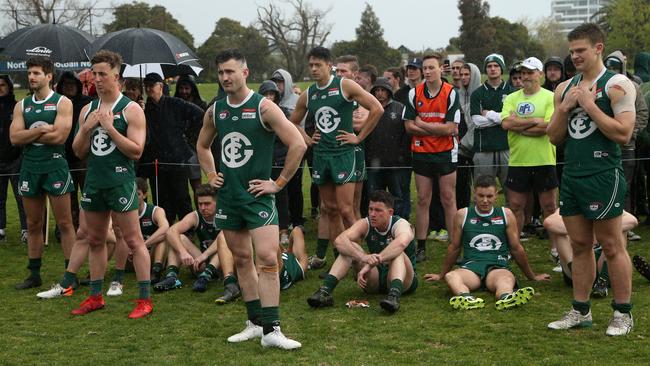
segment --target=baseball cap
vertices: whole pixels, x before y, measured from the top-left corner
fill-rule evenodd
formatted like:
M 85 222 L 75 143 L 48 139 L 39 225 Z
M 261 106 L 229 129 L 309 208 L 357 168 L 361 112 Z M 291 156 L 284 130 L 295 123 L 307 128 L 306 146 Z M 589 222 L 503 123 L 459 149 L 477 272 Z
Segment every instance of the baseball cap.
M 157 73 L 148 73 L 143 80 L 143 83 L 146 84 L 151 84 L 158 83 L 158 82 L 162 83 L 163 81 L 162 77 Z
M 542 62 L 537 58 L 535 57 L 530 57 L 526 59 L 521 63 L 521 67 L 524 68 L 531 70 L 537 70 L 541 72 L 543 72 L 544 67 Z
M 423 62 L 422 61 L 420 58 L 411 58 L 407 64 L 407 67 L 410 66 L 422 69 Z
M 284 81 L 284 77 L 282 75 L 279 71 L 275 71 L 272 75 L 270 79 L 270 80 L 277 81 Z

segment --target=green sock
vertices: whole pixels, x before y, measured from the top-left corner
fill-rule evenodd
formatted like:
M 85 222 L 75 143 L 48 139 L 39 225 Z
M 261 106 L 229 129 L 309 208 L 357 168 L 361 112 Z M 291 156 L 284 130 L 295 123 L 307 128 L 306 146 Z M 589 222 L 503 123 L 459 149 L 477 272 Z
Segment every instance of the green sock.
M 151 281 L 149 280 L 145 280 L 147 281 L 138 281 L 139 295 L 139 299 L 149 299 L 150 297 L 150 287 Z
M 166 277 L 177 277 L 179 272 L 179 270 L 177 266 L 171 265 L 167 267 Z
M 89 283 L 90 291 L 90 295 L 93 296 L 101 295 L 102 293 L 103 278 L 100 279 L 92 280 Z
M 334 247 L 333 248 L 333 254 L 335 259 L 338 258 L 339 254 L 338 250 Z
M 630 313 L 631 311 L 633 306 L 632 303 L 625 303 L 619 304 L 612 300 L 611 305 L 614 310 L 617 310 L 622 313 Z
M 158 273 L 162 272 L 163 268 L 163 264 L 159 262 L 155 262 L 152 267 L 152 272 L 157 273 Z
M 263 328 L 263 333 L 266 334 L 273 332 L 273 328 L 280 325 L 279 316 L 279 306 L 273 306 L 271 307 L 262 307 L 260 312 L 261 316 L 261 320 Z
M 223 284 L 225 288 L 226 285 L 233 284 L 237 284 L 237 278 L 231 273 L 232 274 L 228 274 L 224 279 Z
M 338 284 L 339 280 L 334 276 L 330 274 L 328 274 L 324 280 L 323 279 L 322 285 L 326 287 L 329 293 L 332 293 Z
M 581 315 L 586 315 L 589 313 L 590 309 L 590 301 L 585 302 L 581 302 L 574 300 L 573 300 L 572 304 L 573 308 L 581 313 Z
M 208 264 L 204 270 L 199 276 L 199 278 L 202 277 L 207 277 L 209 281 L 210 280 L 212 279 L 213 275 L 217 272 L 217 268 L 211 264 Z
M 123 269 L 118 269 L 116 268 L 114 272 L 114 275 L 112 281 L 122 283 L 124 278 L 125 270 Z
M 390 282 L 390 291 L 395 290 L 396 290 L 400 296 L 403 290 L 403 281 L 398 279 L 395 279 Z
M 42 261 L 40 257 L 38 258 L 29 258 L 28 265 L 28 267 L 27 267 L 30 271 L 30 277 L 35 278 L 40 278 L 40 270 Z
M 67 270 L 70 260 L 69 259 L 66 259 L 64 260 L 65 268 Z
M 64 274 L 62 281 L 60 282 L 60 286 L 65 289 L 69 287 L 77 281 L 76 273 L 71 273 L 73 272 L 66 271 Z
M 248 318 L 252 323 L 257 325 L 261 325 L 261 308 L 262 310 L 260 299 L 245 302 L 247 313 Z
M 329 239 L 318 238 L 317 241 L 316 256 L 319 258 L 324 259 L 326 256 Z

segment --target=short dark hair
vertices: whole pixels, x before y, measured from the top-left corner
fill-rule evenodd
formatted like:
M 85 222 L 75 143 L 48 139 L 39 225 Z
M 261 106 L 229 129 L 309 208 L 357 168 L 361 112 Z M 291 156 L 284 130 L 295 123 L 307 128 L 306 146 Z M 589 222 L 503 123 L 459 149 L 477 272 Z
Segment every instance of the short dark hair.
M 335 61 L 336 64 L 341 63 L 346 63 L 351 65 L 351 71 L 355 72 L 359 70 L 359 64 L 358 59 L 356 56 L 352 55 L 343 55 L 338 57 Z
M 588 39 L 593 46 L 597 43 L 604 43 L 605 39 L 605 35 L 601 28 L 597 24 L 593 23 L 583 23 L 569 32 L 567 36 L 568 41 L 572 41 L 580 39 Z
M 429 59 L 436 59 L 439 66 L 442 62 L 443 57 L 440 53 L 434 52 L 435 53 L 428 54 L 424 56 L 423 55 L 422 62 L 423 62 Z
M 403 72 L 402 68 L 398 67 L 390 67 L 386 69 L 385 72 L 388 72 L 392 74 L 393 78 L 399 78 L 401 83 L 402 80 L 403 82 Z
M 141 177 L 136 177 L 136 184 L 137 190 L 139 190 L 145 194 L 149 193 L 148 192 L 148 185 L 147 180 Z
M 388 192 L 384 190 L 376 190 L 372 192 L 371 192 L 369 196 L 369 201 L 372 202 L 381 202 L 385 204 L 388 208 L 394 208 L 394 197 Z
M 27 60 L 26 64 L 27 68 L 36 67 L 41 67 L 45 75 L 46 74 L 54 74 L 54 65 L 52 61 L 49 57 L 41 56 L 35 56 Z
M 331 53 L 329 49 L 321 46 L 316 46 L 309 51 L 307 55 L 307 58 L 315 58 L 323 60 L 327 62 L 331 62 L 332 58 Z
M 101 63 L 107 63 L 113 69 L 120 69 L 123 62 L 123 60 L 120 54 L 107 50 L 100 50 L 93 56 L 91 60 L 91 64 L 93 65 Z
M 359 69 L 359 72 L 366 73 L 370 75 L 371 83 L 375 82 L 378 76 L 378 72 L 376 67 L 374 65 L 368 64 L 363 66 Z
M 475 180 L 474 184 L 474 188 L 482 188 L 497 187 L 497 185 L 495 177 L 491 175 L 479 175 Z
M 210 185 L 206 184 L 202 184 L 196 189 L 195 194 L 198 197 L 204 197 L 208 196 L 216 199 L 216 193 L 215 191 Z
M 246 59 L 244 55 L 237 49 L 227 49 L 225 50 L 220 52 L 216 55 L 215 60 L 216 64 L 221 64 L 233 59 L 243 64 L 247 63 L 246 62 Z

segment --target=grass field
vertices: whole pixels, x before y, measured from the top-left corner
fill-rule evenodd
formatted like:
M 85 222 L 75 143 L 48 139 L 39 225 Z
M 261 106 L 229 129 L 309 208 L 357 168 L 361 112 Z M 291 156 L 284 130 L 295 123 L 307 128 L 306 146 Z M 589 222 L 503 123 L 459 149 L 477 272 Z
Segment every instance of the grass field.
M 12 287 L 28 275 L 26 247 L 19 242 L 19 227 L 13 196 L 8 199 L 8 239 L 0 244 L 0 256 L 5 262 L 0 268 L 0 335 L 0 365 L 45 364 L 102 365 L 106 364 L 207 365 L 372 365 L 433 364 L 486 365 L 491 364 L 528 365 L 532 364 L 557 365 L 647 364 L 650 357 L 650 313 L 648 309 L 650 282 L 633 272 L 635 330 L 626 337 L 608 338 L 604 334 L 611 313 L 610 298 L 593 300 L 594 327 L 587 330 L 553 332 L 546 329 L 547 323 L 560 317 L 570 307 L 571 289 L 565 286 L 560 275 L 552 273 L 547 242 L 535 239 L 525 243 L 533 271 L 551 273 L 552 281 L 544 283 L 533 283 L 524 279 L 516 268 L 522 285 L 533 285 L 538 295 L 526 306 L 505 312 L 494 310 L 494 298 L 486 293 L 478 293 L 488 302 L 485 309 L 468 312 L 454 311 L 448 304 L 449 293 L 443 283 L 422 283 L 414 295 L 403 297 L 401 310 L 393 316 L 387 316 L 379 310 L 380 295 L 364 295 L 349 278 L 341 282 L 335 293 L 335 307 L 316 311 L 309 308 L 305 300 L 319 285 L 317 272 L 307 273 L 307 279 L 282 293 L 281 315 L 284 333 L 302 342 L 303 349 L 293 352 L 263 349 L 257 340 L 235 345 L 226 342 L 226 337 L 241 330 L 246 315 L 242 301 L 220 307 L 213 302 L 223 289 L 219 283 L 212 283 L 208 292 L 201 294 L 191 292 L 193 279 L 185 269 L 181 273 L 184 288 L 153 296 L 155 311 L 149 318 L 135 321 L 126 319 L 138 291 L 134 274 L 127 274 L 124 296 L 116 298 L 106 298 L 107 304 L 104 310 L 82 317 L 73 317 L 68 313 L 86 297 L 88 289 L 83 288 L 69 298 L 40 301 L 34 295 L 58 280 L 64 271 L 61 249 L 52 236 L 43 258 L 43 288 L 18 292 Z M 440 269 L 445 244 L 428 242 L 430 259 L 417 267 L 419 275 Z M 642 226 L 635 230 L 645 239 L 630 244 L 629 252 L 650 257 L 650 228 Z M 308 220 L 307 229 L 308 251 L 313 254 L 316 240 L 314 220 Z M 369 299 L 370 309 L 346 309 L 344 303 L 351 299 Z M 215 84 L 201 84 L 200 88 L 203 99 L 208 100 L 217 93 Z M 305 183 L 306 217 L 309 211 L 308 189 Z M 112 275 L 112 265 L 106 276 L 105 291 Z
M 417 364 L 600 364 L 645 364 L 650 357 L 648 304 L 650 283 L 635 272 L 633 278 L 636 328 L 627 337 L 611 338 L 603 335 L 612 312 L 609 305 L 611 298 L 593 301 L 594 327 L 588 330 L 553 332 L 546 329 L 546 323 L 560 317 L 570 304 L 571 291 L 556 273 L 548 283 L 521 282 L 536 288 L 537 296 L 527 306 L 504 312 L 496 312 L 492 295 L 480 293 L 487 301 L 486 309 L 467 312 L 454 311 L 447 303 L 449 294 L 444 283 L 422 283 L 415 294 L 403 297 L 401 311 L 389 317 L 379 310 L 380 295 L 364 295 L 349 278 L 341 282 L 335 293 L 335 307 L 316 311 L 309 308 L 305 300 L 319 285 L 317 272 L 308 273 L 306 280 L 282 293 L 281 313 L 284 333 L 302 342 L 304 348 L 295 352 L 262 349 L 257 340 L 233 345 L 226 342 L 227 337 L 241 329 L 245 318 L 243 302 L 219 306 L 212 301 L 221 293 L 222 285 L 213 282 L 208 292 L 201 294 L 191 292 L 192 277 L 185 270 L 180 274 L 185 288 L 154 295 L 155 311 L 148 319 L 134 321 L 126 318 L 137 292 L 134 274 L 127 274 L 124 296 L 107 299 L 106 309 L 83 317 L 73 317 L 68 313 L 86 297 L 88 289 L 83 288 L 69 298 L 39 301 L 34 294 L 60 279 L 63 269 L 63 256 L 59 245 L 52 237 L 44 255 L 43 276 L 45 285 L 39 290 L 15 291 L 12 286 L 26 277 L 26 246 L 19 243 L 17 219 L 14 203 L 10 197 L 8 239 L 0 245 L 0 255 L 6 265 L 0 266 L 0 326 L 2 357 L 0 364 L 14 365 L 27 364 L 170 364 L 258 365 L 265 364 L 336 365 Z M 534 270 L 550 272 L 552 267 L 546 241 L 532 240 L 525 244 Z M 439 269 L 444 251 L 443 243 L 434 243 L 434 256 L 417 267 L 419 275 Z M 369 299 L 370 309 L 346 309 L 344 303 L 351 299 Z M 630 244 L 630 254 L 650 255 L 645 241 Z M 308 251 L 315 250 L 315 222 L 308 220 Z M 635 231 L 650 239 L 650 230 L 642 227 Z M 107 273 L 105 288 L 112 273 Z

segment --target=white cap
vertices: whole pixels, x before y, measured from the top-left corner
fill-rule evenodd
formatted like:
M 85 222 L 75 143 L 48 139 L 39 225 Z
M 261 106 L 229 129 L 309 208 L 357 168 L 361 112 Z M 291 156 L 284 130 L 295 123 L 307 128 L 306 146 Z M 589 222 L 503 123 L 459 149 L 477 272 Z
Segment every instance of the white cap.
M 534 57 L 530 57 L 526 59 L 521 63 L 521 66 L 530 70 L 537 70 L 541 72 L 543 72 L 543 63 L 538 58 Z

